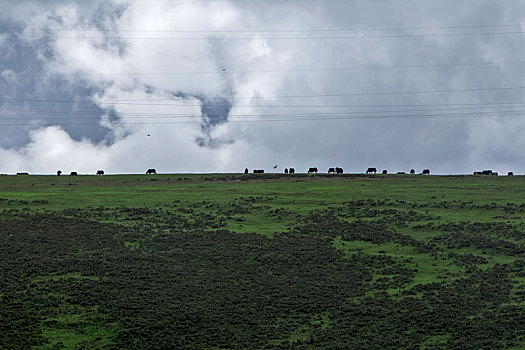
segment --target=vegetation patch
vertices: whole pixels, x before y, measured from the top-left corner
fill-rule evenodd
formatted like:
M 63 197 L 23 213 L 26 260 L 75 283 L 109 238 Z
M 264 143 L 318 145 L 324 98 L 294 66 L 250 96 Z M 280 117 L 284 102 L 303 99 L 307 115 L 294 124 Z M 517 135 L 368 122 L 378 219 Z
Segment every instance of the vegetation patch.
M 127 176 L 62 178 L 38 176 L 0 178 L 0 348 L 70 349 L 89 348 L 405 348 L 437 349 L 464 348 L 525 348 L 525 226 L 525 206 L 516 194 L 525 184 L 519 176 L 512 178 L 388 176 L 284 176 L 275 174 L 241 175 Z M 501 200 L 493 199 L 484 187 L 497 188 Z

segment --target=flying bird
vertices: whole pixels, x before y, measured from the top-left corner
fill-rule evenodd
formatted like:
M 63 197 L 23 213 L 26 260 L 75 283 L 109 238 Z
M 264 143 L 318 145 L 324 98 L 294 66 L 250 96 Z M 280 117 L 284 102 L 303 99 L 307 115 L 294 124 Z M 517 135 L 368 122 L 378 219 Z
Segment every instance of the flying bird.
M 276 165 L 272 168 L 276 169 L 277 167 L 277 165 Z

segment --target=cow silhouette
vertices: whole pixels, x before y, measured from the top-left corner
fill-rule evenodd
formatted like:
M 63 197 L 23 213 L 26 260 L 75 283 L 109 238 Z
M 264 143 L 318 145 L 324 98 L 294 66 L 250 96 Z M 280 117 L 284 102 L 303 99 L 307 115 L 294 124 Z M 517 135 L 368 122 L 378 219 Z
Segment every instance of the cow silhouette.
M 57 176 L 60 176 L 62 173 L 62 171 L 60 170 L 57 171 Z
M 368 168 L 366 172 L 366 174 L 372 173 L 376 174 L 377 170 L 376 168 Z
M 385 168 L 382 172 L 383 176 L 384 175 L 388 174 L 388 172 Z
M 411 169 L 410 172 L 410 174 L 415 174 L 415 170 L 413 169 Z
M 249 171 L 247 167 L 246 169 L 245 167 L 244 174 L 248 174 Z
M 255 169 L 254 168 L 253 173 L 258 174 L 262 174 L 264 173 L 264 169 Z
M 403 175 L 407 173 L 404 172 L 397 172 L 398 175 Z
M 428 169 L 424 169 L 422 172 L 423 175 L 430 175 L 430 170 Z
M 289 170 L 288 172 L 288 168 L 285 168 L 284 171 L 285 174 L 288 174 Z
M 507 176 L 513 176 L 514 175 L 512 171 L 508 172 Z
M 335 169 L 337 174 L 343 174 L 343 168 L 337 167 Z
M 295 169 L 294 168 L 290 168 L 289 171 L 290 174 L 294 174 L 295 173 Z
M 329 168 L 328 170 L 328 174 L 335 174 L 335 168 Z
M 148 169 L 146 173 L 147 175 L 150 174 L 156 174 L 156 169 L 152 168 Z
M 318 171 L 318 169 L 313 167 L 311 169 L 310 167 L 308 171 L 309 175 L 311 173 L 317 173 Z
M 97 170 L 96 175 L 104 175 L 104 170 Z
M 70 173 L 70 176 L 77 176 L 78 175 L 77 172 L 74 171 Z

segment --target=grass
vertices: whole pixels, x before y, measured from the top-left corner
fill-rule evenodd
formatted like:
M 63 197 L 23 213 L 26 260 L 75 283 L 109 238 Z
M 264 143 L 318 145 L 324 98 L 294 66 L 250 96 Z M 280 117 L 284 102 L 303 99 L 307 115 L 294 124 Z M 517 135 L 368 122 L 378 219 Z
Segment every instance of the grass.
M 329 240 L 334 252 L 341 252 L 349 262 L 360 254 L 373 261 L 389 261 L 391 270 L 382 265 L 365 267 L 371 275 L 367 292 L 357 298 L 346 298 L 356 304 L 369 297 L 385 292 L 395 301 L 400 301 L 417 286 L 435 284 L 451 285 L 456 281 L 468 278 L 475 272 L 491 271 L 499 266 L 509 266 L 518 262 L 524 256 L 514 252 L 525 244 L 525 236 L 469 226 L 465 222 L 480 224 L 505 223 L 506 230 L 523 232 L 525 221 L 525 207 L 522 202 L 525 191 L 525 177 L 463 176 L 364 176 L 360 175 L 336 176 L 296 176 L 213 174 L 171 174 L 167 175 L 55 176 L 0 176 L 0 209 L 2 217 L 30 214 L 51 214 L 66 218 L 80 218 L 121 227 L 120 242 L 139 259 L 155 249 L 151 242 L 187 231 L 181 225 L 194 225 L 198 230 L 215 231 L 227 230 L 242 235 L 259 234 L 274 240 L 293 231 L 302 232 L 312 227 L 321 239 Z M 41 348 L 57 348 L 101 347 L 112 343 L 120 328 L 119 322 L 107 321 L 96 306 L 71 306 L 69 294 L 48 294 L 49 297 L 60 301 L 53 314 L 42 319 L 40 334 L 46 340 Z M 328 311 L 308 315 L 308 320 L 290 330 L 284 339 L 293 345 L 309 341 L 315 332 L 328 332 L 338 324 L 333 315 Z M 44 273 L 31 276 L 29 281 L 35 291 L 64 283 L 103 283 L 107 278 L 102 275 L 88 275 L 76 271 L 64 273 Z M 507 273 L 513 285 L 509 295 L 515 298 L 503 304 L 524 307 L 520 294 L 525 288 L 525 277 L 521 274 Z M 365 231 L 364 238 L 353 238 L 352 223 L 360 223 L 373 229 L 368 234 L 375 235 L 379 227 L 393 235 L 378 241 L 369 240 Z M 443 346 L 451 339 L 450 334 L 430 335 L 419 344 L 422 349 Z M 168 254 L 184 254 L 184 248 L 173 246 L 166 250 Z M 335 213 L 318 222 L 314 215 Z M 16 240 L 8 228 L 5 241 Z M 340 227 L 342 231 L 332 233 L 331 227 Z M 420 297 L 425 295 L 419 291 L 410 295 Z M 448 237 L 446 225 L 452 225 Z M 494 247 L 496 240 L 500 246 Z

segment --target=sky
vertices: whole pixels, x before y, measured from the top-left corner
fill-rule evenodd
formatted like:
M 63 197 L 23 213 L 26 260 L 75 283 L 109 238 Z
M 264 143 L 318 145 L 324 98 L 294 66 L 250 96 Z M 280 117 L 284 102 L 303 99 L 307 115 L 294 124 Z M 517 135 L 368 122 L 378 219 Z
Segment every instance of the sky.
M 102 168 L 107 173 L 142 173 L 153 167 L 160 173 L 241 172 L 246 168 L 280 172 L 292 166 L 299 173 L 316 166 L 322 172 L 337 166 L 351 173 L 361 173 L 371 166 L 391 172 L 428 169 L 434 174 L 457 174 L 489 169 L 500 172 L 525 173 L 525 44 L 525 2 L 518 0 L 326 0 L 277 1 L 149 0 L 50 1 L 0 0 L 0 173 L 30 172 L 40 174 L 75 171 L 89 175 Z

